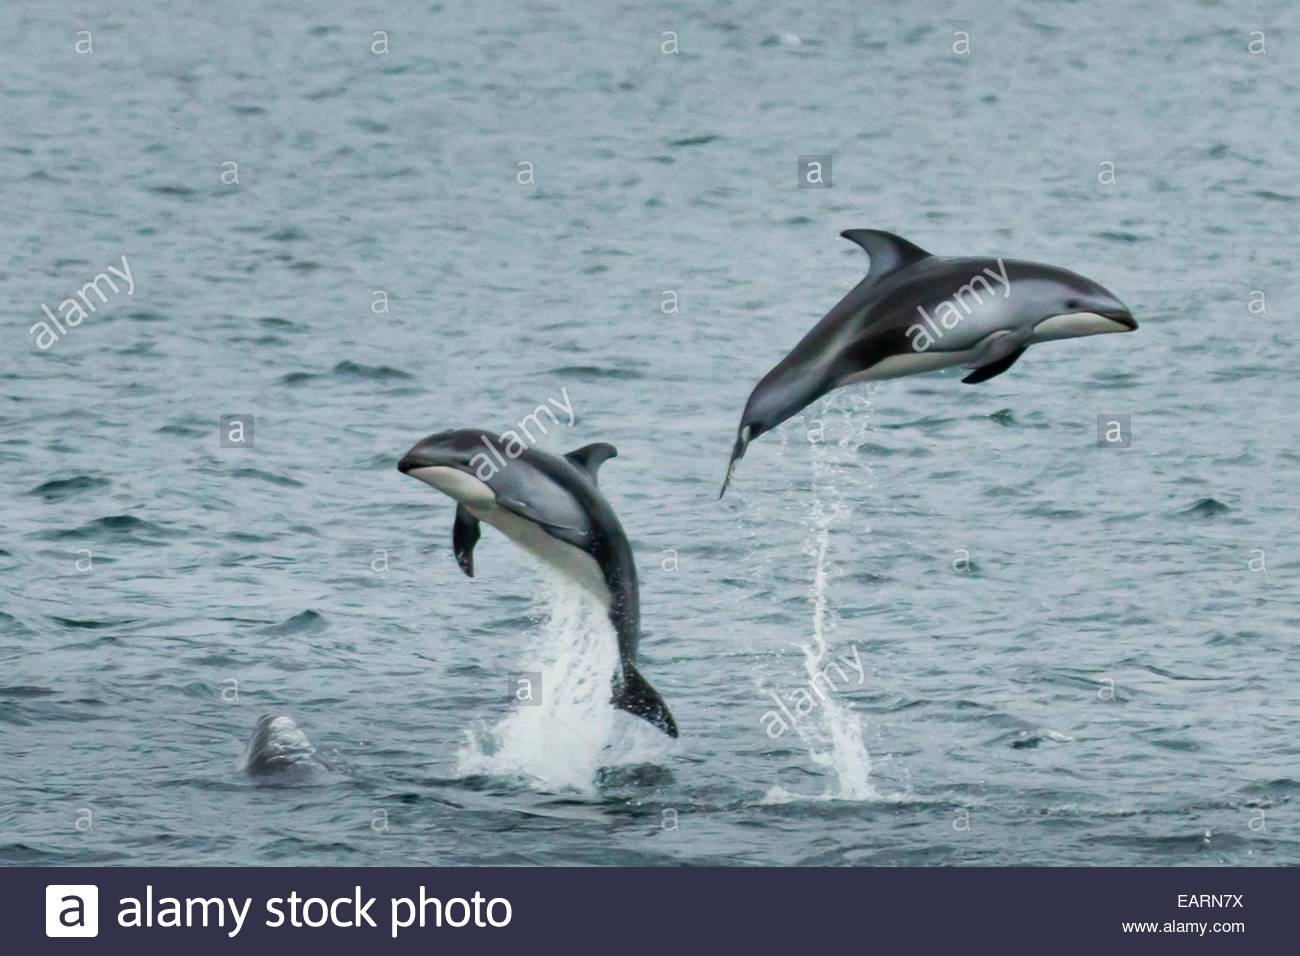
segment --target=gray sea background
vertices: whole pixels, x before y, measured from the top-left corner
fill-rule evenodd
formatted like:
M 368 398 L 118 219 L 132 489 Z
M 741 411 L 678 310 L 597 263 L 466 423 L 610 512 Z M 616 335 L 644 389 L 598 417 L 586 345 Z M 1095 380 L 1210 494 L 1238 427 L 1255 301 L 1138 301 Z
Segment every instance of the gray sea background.
M 709 3 L 7 3 L 0 7 L 0 201 L 6 233 L 0 285 L 0 864 L 1294 865 L 1300 862 L 1300 717 L 1296 281 L 1300 198 L 1300 12 L 1288 2 Z M 1038 345 L 1005 375 L 968 387 L 957 370 L 838 391 L 752 445 L 723 501 L 716 496 L 748 391 L 866 271 L 866 255 L 837 234 L 855 226 L 891 230 L 938 254 L 1033 258 L 1084 273 L 1119 294 L 1142 325 L 1136 333 Z M 636 551 L 642 595 L 641 665 L 682 728 L 676 742 L 606 705 L 613 636 L 597 611 L 494 531 L 484 530 L 473 581 L 452 560 L 452 502 L 395 471 L 401 453 L 426 434 L 460 426 L 504 431 L 552 399 L 573 405 L 540 441 L 555 452 L 602 440 L 619 448 L 600 480 Z M 292 773 L 249 775 L 242 754 L 260 714 L 289 715 L 316 748 Z M 47 348 L 32 333 L 45 314 L 125 256 L 134 280 Z M 863 665 L 780 735 L 768 715 L 834 659 Z M 219 419 L 252 415 L 252 447 L 221 447 Z M 829 188 L 798 188 L 804 156 L 830 156 Z M 511 674 L 541 673 L 541 704 L 513 705 Z M 1098 444 L 1098 419 L 1129 416 L 1127 447 Z

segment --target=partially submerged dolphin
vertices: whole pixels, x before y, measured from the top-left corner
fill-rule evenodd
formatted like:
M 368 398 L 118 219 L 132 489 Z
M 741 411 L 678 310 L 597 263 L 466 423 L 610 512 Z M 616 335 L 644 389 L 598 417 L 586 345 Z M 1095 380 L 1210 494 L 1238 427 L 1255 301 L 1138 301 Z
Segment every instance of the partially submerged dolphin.
M 269 713 L 261 716 L 258 720 L 245 754 L 245 769 L 252 775 L 263 775 L 307 767 L 312 764 L 316 755 L 315 748 L 305 734 L 289 716 Z
M 868 275 L 834 307 L 754 389 L 747 401 L 720 496 L 725 493 L 737 461 L 745 454 L 748 443 L 786 420 L 829 391 L 852 383 L 894 378 L 957 366 L 975 368 L 962 382 L 979 383 L 1006 371 L 1032 343 L 1137 329 L 1137 323 L 1122 302 L 1100 284 L 1068 270 L 1033 262 L 995 258 L 951 258 L 934 256 L 897 235 L 877 230 L 857 229 L 841 233 L 864 249 L 871 259 Z
M 555 567 L 603 602 L 618 637 L 620 666 L 614 677 L 612 704 L 642 718 L 674 738 L 679 732 L 665 702 L 634 666 L 640 634 L 638 583 L 631 548 L 616 516 L 596 485 L 598 466 L 618 453 L 613 446 L 602 442 L 585 446 L 560 457 L 533 447 L 501 454 L 506 445 L 496 434 L 474 428 L 437 433 L 420 441 L 399 461 L 399 470 L 440 490 L 458 502 L 453 532 L 453 549 L 458 564 L 467 575 L 473 576 L 473 549 L 480 536 L 480 522 L 485 520 L 539 559 Z

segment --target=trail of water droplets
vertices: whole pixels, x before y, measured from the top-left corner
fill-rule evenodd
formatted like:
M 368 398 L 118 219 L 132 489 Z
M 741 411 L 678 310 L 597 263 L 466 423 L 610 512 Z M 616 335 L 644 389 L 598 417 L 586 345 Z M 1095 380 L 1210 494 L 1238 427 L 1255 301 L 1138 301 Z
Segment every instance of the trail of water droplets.
M 832 530 L 849 519 L 851 511 L 840 490 L 840 485 L 858 472 L 857 450 L 869 435 L 870 398 L 863 395 L 845 395 L 842 401 L 838 395 L 826 400 L 820 410 L 823 417 L 808 432 L 813 467 L 812 496 L 803 551 L 814 564 L 809 593 L 812 606 L 812 638 L 801 646 L 808 685 L 834 662 L 828 639 L 836 631 L 837 622 L 829 596 L 836 569 L 829 556 Z M 818 695 L 818 708 L 801 718 L 795 729 L 809 750 L 810 758 L 834 777 L 822 800 L 873 800 L 881 797 L 870 781 L 871 761 L 863 739 L 861 722 L 851 705 L 830 692 Z M 798 799 L 778 786 L 766 796 L 767 803 Z M 847 670 L 851 681 L 857 671 Z

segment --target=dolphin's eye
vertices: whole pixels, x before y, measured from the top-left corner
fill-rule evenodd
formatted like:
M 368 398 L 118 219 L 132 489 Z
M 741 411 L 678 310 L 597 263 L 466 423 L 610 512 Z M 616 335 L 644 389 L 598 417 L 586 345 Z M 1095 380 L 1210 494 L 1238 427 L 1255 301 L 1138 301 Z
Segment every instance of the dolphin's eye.
M 1077 310 L 1081 304 L 1079 300 L 1075 299 L 1068 299 L 1065 304 L 1066 308 L 1072 311 Z

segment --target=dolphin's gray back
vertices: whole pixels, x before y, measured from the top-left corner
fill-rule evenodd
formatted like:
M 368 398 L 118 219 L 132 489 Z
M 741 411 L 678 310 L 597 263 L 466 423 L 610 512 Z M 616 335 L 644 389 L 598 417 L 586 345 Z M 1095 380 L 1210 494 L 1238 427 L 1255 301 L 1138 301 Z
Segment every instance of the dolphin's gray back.
M 245 757 L 245 767 L 250 774 L 261 775 L 312 767 L 316 753 L 315 748 L 294 721 L 284 714 L 263 714 L 259 719 L 247 747 Z
M 497 504 L 528 520 L 543 526 L 554 537 L 587 551 L 601 517 L 600 508 L 593 508 L 589 489 L 582 488 L 583 476 L 576 474 L 566 474 L 564 469 L 554 465 L 547 467 L 540 461 L 542 455 L 555 458 L 545 453 L 530 450 L 505 466 L 487 482 L 496 497 Z M 577 471 L 569 464 L 569 470 Z

